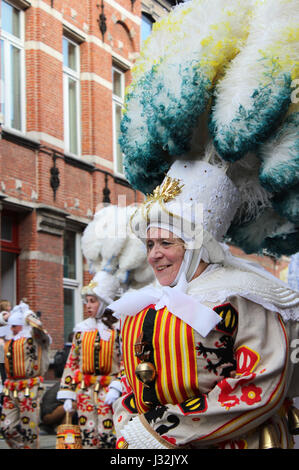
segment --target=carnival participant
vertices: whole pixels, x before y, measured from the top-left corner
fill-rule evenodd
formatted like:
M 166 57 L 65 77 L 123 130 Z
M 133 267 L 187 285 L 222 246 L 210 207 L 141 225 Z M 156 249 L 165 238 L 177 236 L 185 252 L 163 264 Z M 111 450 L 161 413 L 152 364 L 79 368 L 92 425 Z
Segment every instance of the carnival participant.
M 148 258 L 157 278 L 156 284 L 135 294 L 127 294 L 110 306 L 121 319 L 124 363 L 127 381 L 127 394 L 114 404 L 119 447 L 140 448 L 204 447 L 265 448 L 272 445 L 287 448 L 293 444 L 285 420 L 297 414 L 288 401 L 298 395 L 298 363 L 292 349 L 298 343 L 299 295 L 257 265 L 232 256 L 225 242 L 248 254 L 271 255 L 274 259 L 299 252 L 298 159 L 298 129 L 299 107 L 294 97 L 295 80 L 298 76 L 298 36 L 289 33 L 298 29 L 299 5 L 297 0 L 266 0 L 254 2 L 250 0 L 192 0 L 179 4 L 155 24 L 132 71 L 132 80 L 126 92 L 120 139 L 126 177 L 133 188 L 149 196 L 132 218 L 132 231 L 147 244 Z
M 81 432 L 82 447 L 86 449 L 107 448 L 114 448 L 116 439 L 113 424 L 113 416 L 111 404 L 121 393 L 121 384 L 118 377 L 121 357 L 120 352 L 118 322 L 106 308 L 109 303 L 118 295 L 119 283 L 115 277 L 104 271 L 100 271 L 94 277 L 90 283 L 82 289 L 82 294 L 87 310 L 88 318 L 76 325 L 74 329 L 74 334 L 71 349 L 62 376 L 60 390 L 57 395 L 58 400 L 65 400 L 64 406 L 66 411 L 70 413 L 76 409 L 78 422 Z
M 23 302 L 13 308 L 7 322 L 12 332 L 6 336 L 5 349 L 5 366 L 7 378 L 4 385 L 4 398 L 1 419 L 1 430 L 8 445 L 15 449 L 39 449 L 39 434 L 40 402 L 43 392 L 43 377 L 47 370 L 49 365 L 48 349 L 51 342 L 51 338 L 34 312 L 30 310 L 27 304 Z
M 220 168 L 202 161 L 190 162 L 177 162 L 172 166 L 163 182 L 137 211 L 132 219 L 132 229 L 146 244 L 149 262 L 154 271 L 157 282 L 152 286 L 127 294 L 109 306 L 121 320 L 122 330 L 123 357 L 127 383 L 127 394 L 114 403 L 115 421 L 118 438 L 118 447 L 163 449 L 168 448 L 255 448 L 273 446 L 288 448 L 292 446 L 292 438 L 288 430 L 287 417 L 295 391 L 291 381 L 293 370 L 289 348 L 290 335 L 298 335 L 298 323 L 292 328 L 284 323 L 299 308 L 299 295 L 258 266 L 232 256 L 225 245 L 219 242 L 227 230 L 238 206 L 238 191 L 232 182 Z M 203 206 L 202 217 L 196 217 L 196 208 L 191 211 L 192 201 Z M 200 181 L 194 179 L 194 175 L 200 175 Z

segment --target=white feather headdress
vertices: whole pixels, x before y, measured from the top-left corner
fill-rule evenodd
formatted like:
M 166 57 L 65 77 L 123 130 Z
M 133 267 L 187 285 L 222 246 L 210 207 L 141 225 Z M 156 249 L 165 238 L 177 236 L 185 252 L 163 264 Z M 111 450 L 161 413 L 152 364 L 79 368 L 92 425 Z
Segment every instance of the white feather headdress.
M 124 161 L 127 178 L 133 187 L 148 195 L 160 184 L 174 161 L 178 159 L 206 160 L 210 153 L 210 163 L 222 166 L 239 191 L 241 201 L 224 240 L 236 245 L 248 253 L 266 253 L 275 256 L 290 255 L 299 251 L 299 109 L 296 85 L 299 89 L 299 0 L 192 0 L 179 5 L 154 25 L 153 32 L 146 42 L 132 73 L 133 79 L 126 96 L 125 109 L 121 125 L 122 133 L 120 143 L 125 156 Z

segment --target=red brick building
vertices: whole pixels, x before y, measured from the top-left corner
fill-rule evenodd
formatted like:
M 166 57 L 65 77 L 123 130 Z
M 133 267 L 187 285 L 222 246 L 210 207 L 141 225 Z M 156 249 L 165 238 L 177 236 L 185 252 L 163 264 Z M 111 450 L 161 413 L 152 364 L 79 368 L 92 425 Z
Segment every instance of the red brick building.
M 117 203 L 118 195 L 125 195 L 128 204 L 142 200 L 143 196 L 130 188 L 123 176 L 121 154 L 117 142 L 120 114 L 123 102 L 125 86 L 130 82 L 130 70 L 140 50 L 141 36 L 150 32 L 152 22 L 169 9 L 169 2 L 163 0 L 86 0 L 1 0 L 1 131 L 0 154 L 1 246 L 1 298 L 7 298 L 14 304 L 25 298 L 33 310 L 41 312 L 43 321 L 53 339 L 53 350 L 61 347 L 76 322 L 82 318 L 84 312 L 79 290 L 89 278 L 88 268 L 83 262 L 80 246 L 81 234 L 93 215 L 99 203 L 106 202 Z M 278 266 L 271 259 L 261 259 L 274 274 L 287 265 L 287 260 Z
M 147 34 L 151 28 L 151 23 L 169 9 L 169 2 L 146 0 L 143 4 L 138 0 L 1 0 L 1 131 L 0 154 L 1 244 L 1 298 L 7 298 L 14 304 L 25 298 L 33 310 L 41 312 L 43 321 L 53 338 L 53 349 L 61 347 L 75 323 L 82 318 L 83 312 L 80 289 L 89 278 L 88 268 L 83 262 L 80 247 L 80 237 L 100 202 L 117 203 L 118 195 L 125 195 L 128 204 L 141 200 L 142 196 L 131 189 L 122 174 L 122 158 L 117 142 L 120 114 L 123 102 L 125 86 L 130 82 L 130 70 L 140 50 L 141 34 Z

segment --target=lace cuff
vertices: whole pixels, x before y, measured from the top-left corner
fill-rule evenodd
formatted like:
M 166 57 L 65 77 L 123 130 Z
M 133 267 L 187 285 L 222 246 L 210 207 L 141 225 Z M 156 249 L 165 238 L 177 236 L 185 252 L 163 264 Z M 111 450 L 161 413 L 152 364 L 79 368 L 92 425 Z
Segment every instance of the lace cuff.
M 159 436 L 149 425 L 145 419 L 146 418 L 142 419 L 142 416 L 137 416 L 130 421 L 123 429 L 122 434 L 125 440 L 129 445 L 129 449 L 163 449 L 176 448 L 173 446 Z

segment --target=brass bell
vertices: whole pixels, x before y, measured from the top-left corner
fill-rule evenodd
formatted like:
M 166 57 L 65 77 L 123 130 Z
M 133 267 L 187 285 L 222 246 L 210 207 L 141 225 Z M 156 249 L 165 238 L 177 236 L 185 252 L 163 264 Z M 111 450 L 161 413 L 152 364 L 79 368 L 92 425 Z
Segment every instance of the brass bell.
M 24 394 L 26 398 L 27 396 L 27 399 L 30 395 L 30 392 L 29 387 L 26 387 L 25 390 Z
M 273 425 L 269 423 L 263 426 L 260 435 L 259 444 L 259 448 L 262 449 L 271 449 L 280 448 L 280 444 L 278 438 L 277 433 Z
M 9 396 L 9 389 L 6 387 L 4 390 L 4 396 Z
M 154 380 L 156 376 L 156 372 L 154 366 L 149 362 L 142 362 L 137 366 L 135 370 L 135 374 L 140 381 L 145 385 L 147 386 Z
M 81 382 L 81 388 L 80 386 L 81 390 L 85 390 L 86 386 L 85 388 L 85 382 L 83 379 Z
M 13 391 L 13 396 L 14 398 L 18 398 L 18 393 L 16 389 Z
M 97 403 L 98 399 L 98 393 L 100 389 L 100 385 L 98 381 L 95 385 L 93 393 L 94 400 L 95 404 Z
M 291 407 L 288 413 L 288 419 L 289 429 L 290 433 L 294 435 L 298 435 L 299 433 L 299 410 L 295 407 Z

